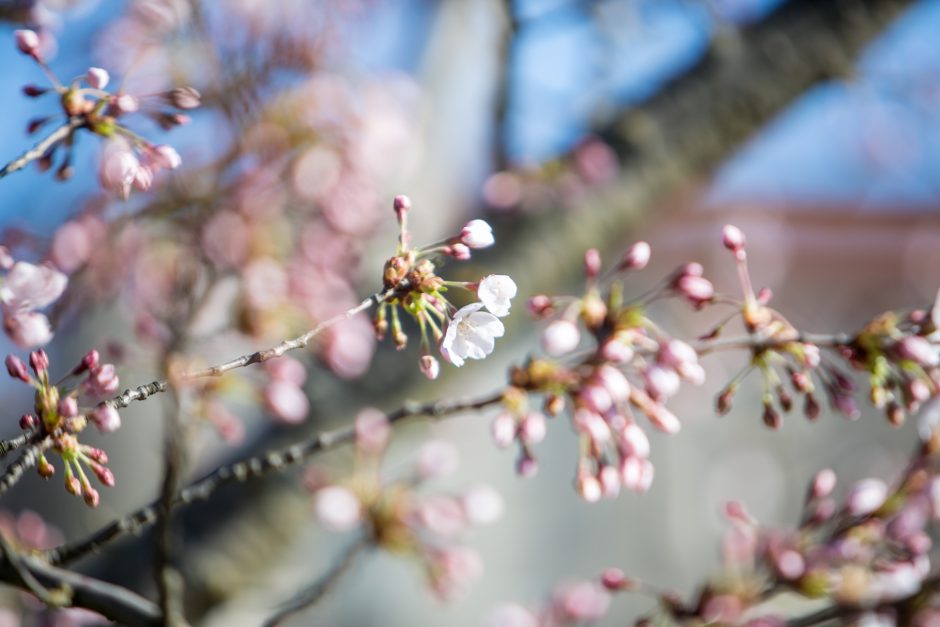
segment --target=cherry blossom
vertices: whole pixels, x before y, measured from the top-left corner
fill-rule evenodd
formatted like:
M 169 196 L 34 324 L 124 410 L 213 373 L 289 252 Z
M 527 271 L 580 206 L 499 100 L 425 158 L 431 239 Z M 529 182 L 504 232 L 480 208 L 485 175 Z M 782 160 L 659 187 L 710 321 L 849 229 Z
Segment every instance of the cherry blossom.
M 479 311 L 484 307 L 483 303 L 473 303 L 458 310 L 449 324 L 440 346 L 442 355 L 455 366 L 459 367 L 463 365 L 465 359 L 483 359 L 495 349 L 495 338 L 504 336 L 505 328 L 495 315 L 487 312 Z
M 490 275 L 481 280 L 478 290 L 478 295 L 485 308 L 491 313 L 499 317 L 503 317 L 509 314 L 511 306 L 511 299 L 517 294 L 517 287 L 514 281 L 507 275 Z
M 47 306 L 59 298 L 65 289 L 68 280 L 65 275 L 48 266 L 42 265 L 38 266 L 25 262 L 16 262 L 4 278 L 0 291 L 0 307 L 3 313 L 5 331 L 20 347 L 29 348 L 46 344 L 51 340 L 52 334 L 49 322 L 46 316 L 34 311 Z

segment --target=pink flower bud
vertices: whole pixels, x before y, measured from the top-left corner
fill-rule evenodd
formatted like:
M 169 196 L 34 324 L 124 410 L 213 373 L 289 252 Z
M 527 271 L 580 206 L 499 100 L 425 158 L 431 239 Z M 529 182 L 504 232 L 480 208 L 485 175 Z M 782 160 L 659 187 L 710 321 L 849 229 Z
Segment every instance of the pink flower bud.
M 679 278 L 676 282 L 676 289 L 691 302 L 694 306 L 700 306 L 711 300 L 714 295 L 714 287 L 710 281 L 700 276 L 687 275 Z
M 535 476 L 538 472 L 539 468 L 537 460 L 524 451 L 516 461 L 516 473 L 523 478 L 530 478 Z
M 41 349 L 33 351 L 29 354 L 30 365 L 37 376 L 40 376 L 47 371 L 50 363 L 47 353 Z
M 494 244 L 495 240 L 493 235 L 491 226 L 484 220 L 477 219 L 469 222 L 464 226 L 460 233 L 459 238 L 460 242 L 471 249 L 479 249 L 488 247 Z
M 436 358 L 430 355 L 422 355 L 419 360 L 419 369 L 424 376 L 430 380 L 434 380 L 438 378 L 440 371 L 440 363 Z
M 477 525 L 485 525 L 494 523 L 502 517 L 504 505 L 501 495 L 491 487 L 483 485 L 471 487 L 461 498 L 461 503 L 467 520 L 471 523 Z
M 177 151 L 172 147 L 164 144 L 152 147 L 150 153 L 156 164 L 165 169 L 175 169 L 181 165 L 181 158 Z
M 362 519 L 363 514 L 361 504 L 357 496 L 349 489 L 339 486 L 330 486 L 317 491 L 315 502 L 315 510 L 317 518 L 321 525 L 328 530 L 337 532 L 349 530 L 357 526 Z
M 681 428 L 681 423 L 675 415 L 663 406 L 658 404 L 655 404 L 649 408 L 647 416 L 653 426 L 659 430 L 671 435 L 679 432 Z
M 610 394 L 602 385 L 588 384 L 583 387 L 579 392 L 577 397 L 580 404 L 596 413 L 603 414 L 607 412 L 613 405 L 613 400 Z
M 28 97 L 33 98 L 41 96 L 48 92 L 49 90 L 45 88 L 40 87 L 36 85 L 27 85 L 22 88 L 22 93 Z M 43 122 L 48 120 L 48 118 L 43 118 Z
M 107 85 L 109 81 L 109 73 L 104 69 L 96 67 L 90 67 L 86 73 L 85 80 L 89 86 L 95 89 L 103 90 Z
M 648 264 L 651 254 L 651 249 L 649 244 L 643 241 L 639 241 L 632 245 L 624 254 L 617 269 L 634 269 L 639 270 L 645 268 Z
M 554 309 L 553 303 L 551 298 L 545 295 L 536 295 L 528 299 L 526 305 L 530 315 L 536 318 L 544 318 L 553 313 Z
M 788 580 L 796 580 L 804 574 L 806 566 L 803 556 L 798 552 L 789 548 L 776 556 L 774 560 L 774 566 L 782 578 Z
M 595 279 L 600 273 L 602 266 L 602 260 L 599 251 L 594 248 L 586 250 L 584 257 L 584 261 L 585 273 L 588 279 Z
M 453 538 L 463 531 L 466 525 L 466 520 L 463 508 L 457 500 L 449 497 L 439 496 L 429 498 L 418 507 L 418 517 L 422 525 L 435 534 L 447 538 Z
M 620 433 L 620 438 L 619 442 L 624 454 L 628 456 L 634 456 L 640 458 L 648 458 L 650 451 L 650 443 L 648 438 L 644 431 L 636 424 L 631 422 L 624 426 Z
M 678 373 L 674 370 L 657 364 L 651 364 L 643 373 L 646 389 L 652 399 L 658 401 L 663 400 L 675 395 L 678 391 L 680 386 L 680 381 Z
M 550 356 L 557 357 L 569 353 L 575 349 L 580 344 L 580 332 L 577 325 L 571 321 L 562 319 L 550 323 L 543 331 L 541 340 L 543 348 Z
M 547 432 L 547 428 L 545 416 L 539 412 L 528 412 L 519 425 L 519 433 L 521 440 L 527 444 L 536 444 L 544 440 Z
M 100 496 L 97 490 L 87 484 L 82 487 L 82 496 L 84 501 L 88 506 L 93 508 L 98 506 L 100 502 Z
M 935 345 L 925 338 L 920 336 L 909 336 L 902 339 L 898 344 L 898 352 L 901 357 L 915 362 L 919 365 L 926 367 L 932 367 L 940 364 L 940 346 Z
M 733 225 L 725 225 L 722 230 L 722 244 L 729 250 L 736 252 L 745 248 L 745 237 L 742 231 Z
M 184 87 L 176 88 L 166 94 L 166 99 L 168 103 L 177 108 L 187 110 L 197 108 L 201 105 L 201 95 L 198 90 L 189 86 Z
M 24 362 L 16 356 L 9 353 L 5 360 L 5 363 L 8 373 L 12 378 L 19 379 L 27 383 L 30 383 L 31 379 Z
M 619 404 L 625 401 L 629 398 L 631 387 L 625 375 L 618 369 L 606 364 L 601 366 L 596 370 L 595 375 L 602 386 L 609 394 L 615 404 Z
M 617 468 L 611 465 L 603 465 L 598 473 L 598 479 L 601 485 L 604 498 L 615 498 L 619 495 L 621 486 L 620 474 Z
M 118 114 L 127 114 L 135 112 L 139 109 L 139 105 L 138 101 L 134 96 L 127 94 L 121 94 L 113 98 L 112 103 L 113 107 L 116 109 Z
M 606 568 L 601 575 L 601 582 L 604 587 L 611 591 L 621 591 L 633 586 L 633 582 L 625 576 L 624 572 L 618 568 Z
M 425 443 L 419 450 L 416 466 L 416 470 L 419 477 L 426 479 L 451 475 L 457 470 L 459 463 L 459 455 L 456 447 L 448 442 L 438 440 Z
M 632 361 L 635 355 L 634 349 L 626 343 L 615 338 L 610 338 L 602 345 L 600 353 L 603 359 L 611 363 L 622 364 Z
M 14 35 L 15 43 L 19 51 L 26 55 L 39 59 L 39 50 L 40 40 L 38 35 L 35 31 L 27 29 L 19 29 L 14 31 Z
M 391 426 L 385 413 L 373 408 L 366 408 L 359 412 L 355 420 L 356 447 L 361 451 L 373 454 L 379 453 L 385 449 L 391 436 Z
M 403 216 L 411 210 L 412 205 L 411 199 L 405 195 L 397 195 L 393 201 L 393 209 L 400 223 L 403 219 Z
M 100 482 L 107 487 L 114 487 L 115 483 L 115 478 L 112 471 L 108 468 L 98 463 L 94 463 L 90 466 Z
M 90 416 L 92 421 L 101 432 L 107 433 L 116 431 L 121 425 L 121 419 L 117 410 L 107 403 L 101 403 L 94 408 Z
M 491 424 L 491 432 L 495 445 L 500 448 L 506 448 L 511 445 L 515 438 L 516 434 L 516 421 L 512 414 L 508 412 L 502 412 L 496 416 Z
M 449 255 L 459 261 L 464 261 L 471 258 L 471 252 L 470 247 L 458 242 L 459 243 L 452 244 L 449 248 Z
M 837 482 L 837 478 L 835 472 L 831 469 L 823 469 L 817 473 L 813 479 L 811 487 L 811 498 L 816 499 L 824 498 L 830 495 L 834 489 Z
M 580 582 L 565 586 L 554 593 L 553 603 L 556 611 L 562 619 L 563 623 L 592 623 L 598 621 L 606 615 L 610 602 L 609 594 L 600 586 L 591 582 Z
M 35 428 L 38 424 L 36 417 L 31 414 L 25 414 L 20 417 L 19 424 L 20 428 L 24 430 L 31 430 Z
M 70 395 L 61 398 L 58 404 L 58 412 L 61 417 L 68 418 L 78 415 L 78 406 L 76 398 Z
M 117 391 L 119 384 L 119 378 L 116 373 L 115 368 L 112 364 L 102 364 L 90 370 L 88 376 L 83 384 L 87 392 L 93 396 L 105 396 L 110 395 Z
M 584 500 L 589 503 L 593 503 L 599 501 L 603 495 L 603 489 L 599 480 L 595 477 L 591 475 L 584 475 L 578 478 L 577 488 L 579 493 Z
M 306 395 L 299 386 L 287 381 L 276 379 L 268 383 L 263 394 L 265 405 L 275 418 L 286 424 L 297 424 L 304 421 L 309 412 L 309 401 Z
M 851 489 L 846 498 L 846 508 L 851 515 L 860 516 L 871 514 L 883 505 L 887 497 L 887 486 L 882 480 L 875 478 L 869 478 L 857 482 Z

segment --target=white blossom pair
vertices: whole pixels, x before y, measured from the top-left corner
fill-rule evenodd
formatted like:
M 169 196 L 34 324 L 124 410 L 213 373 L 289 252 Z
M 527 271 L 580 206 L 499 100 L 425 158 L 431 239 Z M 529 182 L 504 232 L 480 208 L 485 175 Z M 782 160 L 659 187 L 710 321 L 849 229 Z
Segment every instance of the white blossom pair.
M 495 339 L 504 335 L 505 327 L 498 318 L 508 316 L 511 306 L 511 299 L 517 294 L 517 286 L 508 275 L 490 275 L 480 281 L 477 292 L 480 302 L 473 303 L 458 310 L 450 321 L 440 346 L 441 354 L 454 365 L 460 368 L 466 359 L 483 359 L 495 349 Z

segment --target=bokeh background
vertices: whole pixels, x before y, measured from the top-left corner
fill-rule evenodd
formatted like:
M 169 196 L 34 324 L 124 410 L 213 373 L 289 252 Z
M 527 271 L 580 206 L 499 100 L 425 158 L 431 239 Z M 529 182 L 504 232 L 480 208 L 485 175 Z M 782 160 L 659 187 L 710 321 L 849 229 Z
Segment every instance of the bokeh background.
M 239 0 L 15 1 L 0 2 L 0 94 L 0 161 L 7 162 L 29 145 L 25 123 L 55 105 L 22 97 L 20 86 L 41 81 L 40 71 L 12 46 L 12 30 L 26 23 L 54 33 L 57 51 L 50 64 L 60 77 L 79 75 L 90 65 L 105 66 L 129 93 L 149 94 L 174 85 L 193 84 L 206 98 L 190 124 L 165 133 L 144 121 L 141 133 L 177 147 L 185 165 L 152 191 L 122 203 L 101 193 L 96 173 L 100 143 L 87 136 L 74 148 L 75 177 L 63 184 L 32 168 L 0 181 L 0 215 L 5 241 L 26 257 L 45 259 L 57 227 L 80 216 L 145 224 L 148 246 L 170 240 L 226 252 L 236 246 L 224 231 L 211 231 L 212 216 L 231 210 L 304 225 L 302 248 L 337 280 L 336 302 L 377 289 L 381 262 L 393 251 L 395 228 L 389 200 L 398 192 L 411 195 L 416 243 L 452 235 L 468 218 L 483 217 L 494 225 L 498 244 L 455 272 L 467 277 L 496 271 L 514 276 L 522 299 L 537 293 L 578 293 L 583 251 L 593 245 L 611 259 L 638 238 L 651 242 L 654 261 L 627 285 L 639 294 L 684 261 L 699 260 L 721 291 L 735 292 L 733 265 L 720 244 L 720 226 L 731 221 L 747 232 L 754 280 L 775 290 L 774 304 L 801 329 L 822 332 L 850 330 L 884 310 L 932 303 L 940 279 L 940 0 L 353 0 L 340 2 Z M 720 566 L 721 505 L 734 497 L 767 524 L 794 524 L 806 482 L 819 468 L 833 467 L 843 481 L 898 472 L 916 438 L 914 424 L 895 429 L 870 409 L 855 423 L 830 414 L 813 424 L 794 414 L 774 433 L 760 423 L 759 384 L 743 389 L 730 415 L 715 417 L 713 396 L 742 363 L 741 354 L 707 358 L 708 381 L 701 389 L 685 391 L 671 406 L 685 424 L 679 436 L 653 438 L 657 477 L 650 492 L 587 506 L 572 488 L 577 442 L 565 420 L 555 420 L 538 452 L 542 470 L 531 480 L 515 476 L 512 453 L 495 450 L 489 439 L 487 414 L 397 429 L 387 468 L 403 466 L 420 440 L 436 436 L 458 444 L 463 465 L 447 486 L 491 482 L 506 498 L 504 521 L 469 537 L 486 562 L 486 576 L 465 599 L 446 605 L 432 599 L 415 564 L 381 553 L 363 558 L 329 598 L 294 624 L 375 625 L 477 625 L 499 601 L 538 602 L 561 580 L 594 576 L 607 565 L 686 594 Z M 193 617 L 208 625 L 253 625 L 327 566 L 346 539 L 317 529 L 308 496 L 291 476 L 225 490 L 216 501 L 184 511 L 186 573 Z M 227 445 L 210 427 L 191 431 L 193 476 L 218 464 L 348 419 L 365 403 L 392 410 L 404 399 L 477 396 L 501 385 L 507 368 L 539 348 L 537 331 L 518 304 L 495 354 L 429 384 L 417 378 L 415 347 L 402 354 L 382 345 L 370 363 L 340 337 L 321 351 L 307 384 L 313 415 L 303 427 L 274 426 L 252 402 L 235 403 L 247 437 Z M 53 358 L 66 365 L 92 345 L 119 343 L 125 384 L 158 378 L 151 344 L 139 338 L 148 266 L 110 234 L 92 244 L 112 265 L 134 266 L 136 280 L 100 279 L 111 287 L 94 292 L 88 271 L 73 277 L 70 301 L 60 312 Z M 119 483 L 94 513 L 38 479 L 26 481 L 7 497 L 6 508 L 38 510 L 73 539 L 157 495 L 161 462 L 161 406 L 150 403 L 126 410 L 123 431 L 105 439 Z M 150 550 L 144 536 L 81 563 L 90 572 L 148 591 Z M 215 310 L 191 348 L 210 362 L 239 347 L 264 346 L 264 333 L 225 334 L 233 321 Z M 715 319 L 676 305 L 657 312 L 666 329 L 693 337 Z M 607 624 L 622 624 L 653 606 L 644 598 L 617 598 Z M 29 406 L 27 393 L 3 382 L 7 407 Z M 340 474 L 351 456 L 341 451 L 320 461 Z M 270 248 L 286 247 L 289 235 L 264 233 Z M 21 409 L 13 409 L 3 433 L 12 435 Z

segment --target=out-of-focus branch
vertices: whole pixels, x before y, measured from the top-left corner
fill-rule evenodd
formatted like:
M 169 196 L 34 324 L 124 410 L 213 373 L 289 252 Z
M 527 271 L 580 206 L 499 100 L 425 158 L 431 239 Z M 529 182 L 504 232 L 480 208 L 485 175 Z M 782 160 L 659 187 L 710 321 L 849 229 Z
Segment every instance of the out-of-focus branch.
M 85 608 L 99 613 L 111 620 L 123 625 L 134 626 L 154 626 L 162 624 L 158 608 L 151 602 L 124 588 L 83 575 L 52 566 L 35 557 L 27 555 L 17 555 L 18 567 L 10 561 L 9 556 L 0 563 L 0 581 L 30 591 L 30 587 L 23 583 L 22 573 L 25 571 L 36 584 L 47 590 L 58 590 L 67 596 L 69 606 Z
M 321 600 L 326 594 L 330 592 L 342 576 L 349 571 L 356 558 L 363 550 L 369 546 L 369 539 L 363 538 L 347 548 L 327 572 L 305 589 L 301 591 L 291 600 L 266 620 L 262 627 L 275 627 L 296 614 L 311 607 Z
M 65 124 L 57 128 L 34 146 L 12 161 L 0 169 L 0 179 L 23 168 L 31 162 L 41 158 L 57 143 L 64 140 L 85 121 L 79 117 L 73 117 Z
M 232 370 L 264 362 L 283 355 L 289 351 L 306 347 L 315 336 L 332 326 L 370 308 L 372 306 L 383 302 L 394 295 L 405 284 L 401 284 L 397 289 L 374 294 L 365 299 L 357 306 L 322 322 L 298 337 L 286 340 L 273 347 L 246 354 L 217 365 L 179 375 L 178 379 L 182 382 L 203 378 L 220 376 Z M 162 380 L 126 390 L 121 394 L 105 402 L 116 409 L 124 408 L 134 401 L 142 401 L 158 393 L 165 392 L 168 388 L 168 381 Z
M 207 499 L 220 486 L 233 482 L 241 482 L 292 467 L 319 453 L 353 441 L 355 436 L 354 426 L 350 424 L 333 430 L 319 433 L 303 441 L 256 456 L 218 469 L 179 492 L 172 501 L 175 506 Z M 136 533 L 156 520 L 159 502 L 155 502 L 108 525 L 84 540 L 47 551 L 45 555 L 50 562 L 56 564 L 68 563 L 97 550 L 113 540 L 126 535 Z M 393 424 L 409 418 L 423 416 L 434 419 L 480 409 L 502 401 L 502 391 L 479 399 L 466 401 L 439 401 L 426 404 L 408 403 L 388 415 L 389 422 Z
M 53 442 L 52 437 L 47 436 L 42 439 L 32 444 L 25 449 L 15 461 L 10 464 L 0 478 L 0 495 L 4 494 L 7 490 L 17 483 L 25 472 L 37 464 L 42 453 L 46 450 L 51 447 Z

